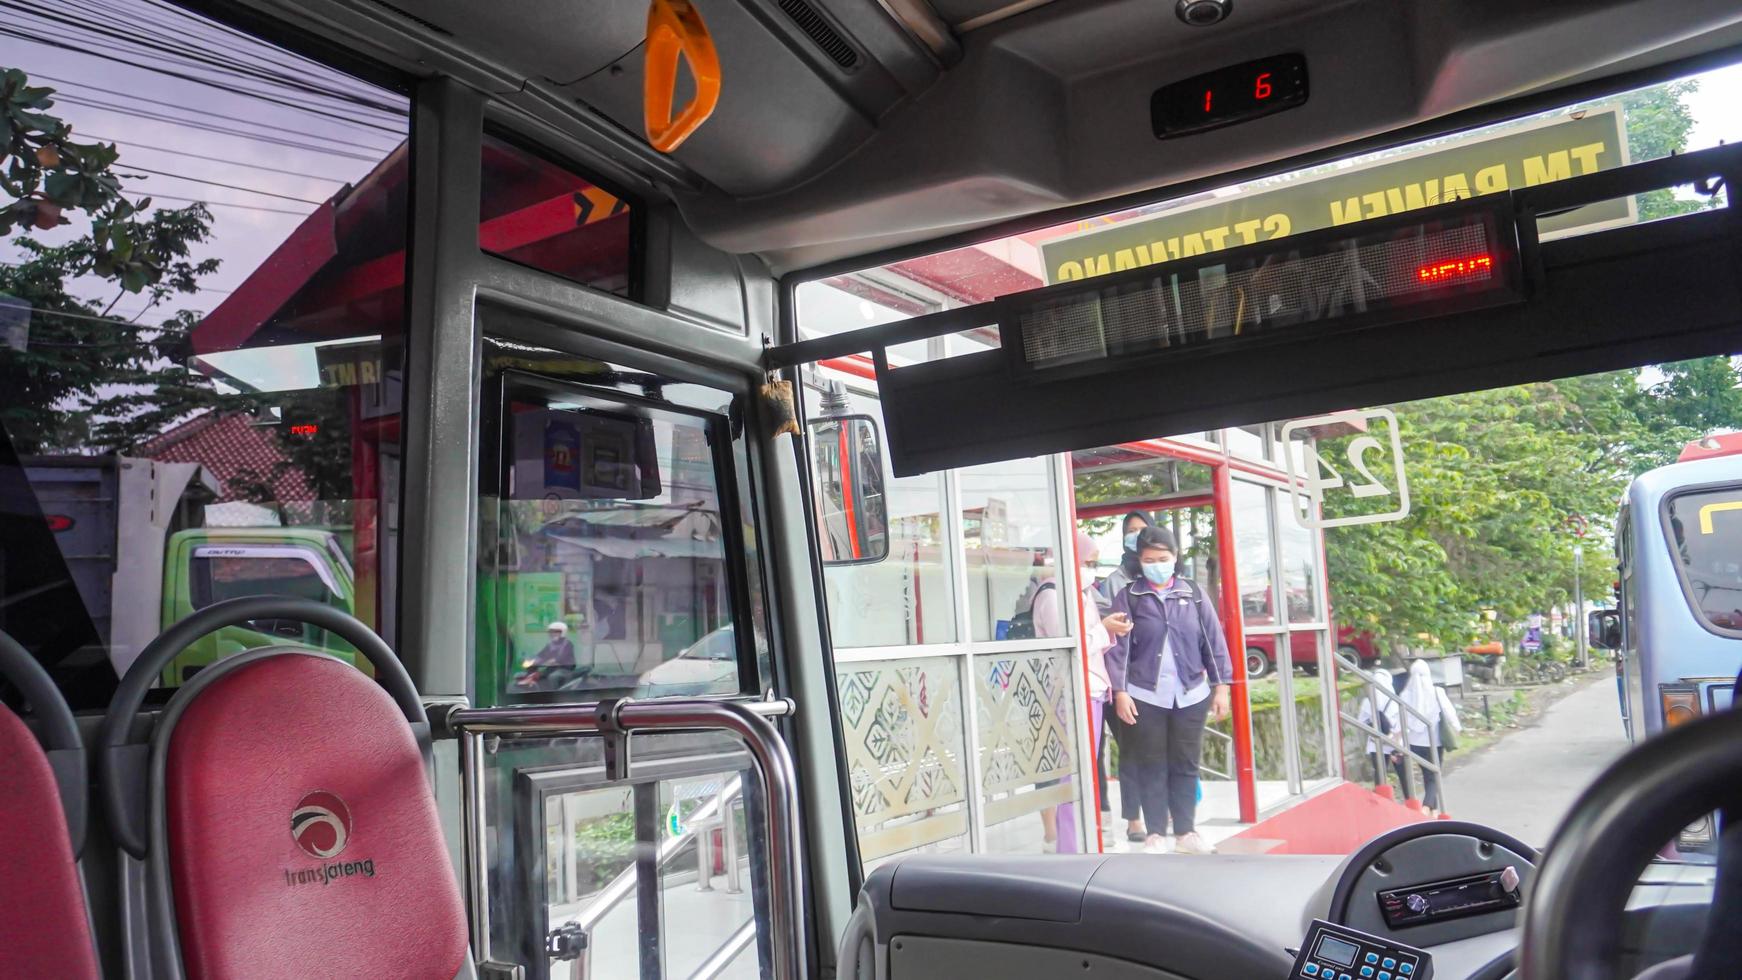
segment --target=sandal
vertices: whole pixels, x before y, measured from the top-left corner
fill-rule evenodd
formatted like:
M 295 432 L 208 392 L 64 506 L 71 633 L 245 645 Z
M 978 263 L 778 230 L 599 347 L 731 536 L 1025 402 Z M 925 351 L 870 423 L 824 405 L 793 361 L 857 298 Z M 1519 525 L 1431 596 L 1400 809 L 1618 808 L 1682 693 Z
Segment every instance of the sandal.
M 1128 831 L 1127 836 L 1127 841 L 1135 843 L 1142 843 L 1146 841 L 1148 837 L 1147 832 Z

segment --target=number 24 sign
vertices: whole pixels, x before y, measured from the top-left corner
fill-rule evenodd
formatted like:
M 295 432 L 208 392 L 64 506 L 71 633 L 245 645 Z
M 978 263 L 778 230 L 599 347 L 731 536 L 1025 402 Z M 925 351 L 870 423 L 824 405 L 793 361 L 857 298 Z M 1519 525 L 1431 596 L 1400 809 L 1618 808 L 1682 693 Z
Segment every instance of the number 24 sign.
M 1399 426 L 1393 411 L 1383 409 L 1334 413 L 1291 421 L 1282 426 L 1281 436 L 1297 521 L 1307 528 L 1328 528 L 1399 520 L 1408 515 L 1410 507 Z M 1327 518 L 1322 513 L 1326 497 L 1345 493 L 1357 500 L 1369 501 L 1372 511 Z M 1322 455 L 1315 442 L 1306 437 L 1329 432 L 1357 434 L 1345 444 L 1338 438 L 1339 451 Z

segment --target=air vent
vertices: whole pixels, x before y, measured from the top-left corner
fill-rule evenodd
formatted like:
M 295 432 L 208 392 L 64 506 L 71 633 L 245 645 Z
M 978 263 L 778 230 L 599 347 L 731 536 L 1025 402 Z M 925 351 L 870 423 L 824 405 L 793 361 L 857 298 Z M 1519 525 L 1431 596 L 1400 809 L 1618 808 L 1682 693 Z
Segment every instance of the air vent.
M 859 59 L 858 53 L 840 33 L 831 26 L 822 14 L 805 0 L 779 0 L 779 6 L 818 46 L 826 54 L 844 69 L 855 69 Z
M 442 36 L 449 37 L 454 36 L 451 31 L 433 22 L 409 12 L 385 0 L 372 0 L 375 4 L 424 27 Z

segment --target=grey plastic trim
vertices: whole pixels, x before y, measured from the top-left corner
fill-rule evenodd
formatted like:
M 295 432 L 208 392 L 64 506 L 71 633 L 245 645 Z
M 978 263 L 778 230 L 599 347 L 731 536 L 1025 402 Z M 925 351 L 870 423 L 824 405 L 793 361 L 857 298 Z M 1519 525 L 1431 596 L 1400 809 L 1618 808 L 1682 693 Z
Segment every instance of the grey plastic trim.
M 483 95 L 451 79 L 424 82 L 416 95 L 413 134 L 413 226 L 403 436 L 399 646 L 417 689 L 431 695 L 468 695 L 472 652 L 476 533 L 475 493 L 479 435 L 478 333 L 474 320 L 475 295 L 469 272 L 476 259 L 482 160 Z

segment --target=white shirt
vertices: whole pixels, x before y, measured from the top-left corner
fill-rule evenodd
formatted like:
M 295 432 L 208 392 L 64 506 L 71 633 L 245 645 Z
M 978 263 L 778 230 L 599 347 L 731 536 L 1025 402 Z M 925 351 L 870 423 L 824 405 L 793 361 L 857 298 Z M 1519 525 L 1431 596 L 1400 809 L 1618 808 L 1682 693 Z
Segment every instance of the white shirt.
M 1160 654 L 1157 679 L 1154 688 L 1148 690 L 1131 683 L 1126 692 L 1138 701 L 1164 708 L 1182 708 L 1192 706 L 1210 697 L 1210 686 L 1207 672 L 1196 687 L 1182 691 L 1172 644 L 1171 633 L 1164 638 L 1163 648 Z
M 1098 591 L 1091 582 L 1083 591 L 1084 608 L 1087 619 L 1084 629 L 1084 650 L 1089 676 L 1089 693 L 1092 701 L 1105 701 L 1109 698 L 1110 683 L 1106 665 L 1105 654 L 1114 645 L 1114 641 L 1102 621 L 1101 616 L 1095 613 L 1094 596 L 1098 595 Z

